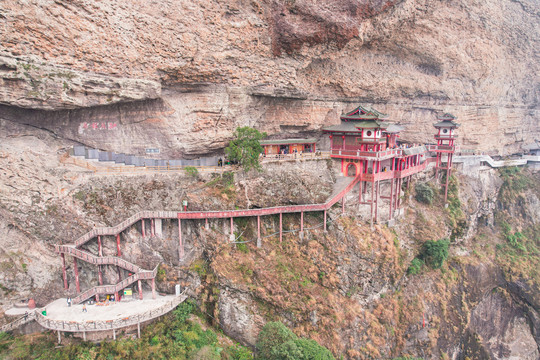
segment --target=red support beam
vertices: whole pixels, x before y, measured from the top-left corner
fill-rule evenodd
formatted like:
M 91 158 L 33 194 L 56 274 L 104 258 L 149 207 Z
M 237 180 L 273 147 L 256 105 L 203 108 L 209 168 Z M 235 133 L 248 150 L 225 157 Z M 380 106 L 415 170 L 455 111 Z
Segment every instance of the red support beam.
M 98 281 L 100 286 L 104 285 L 103 284 L 103 278 L 101 266 L 102 265 L 98 265 Z
M 143 219 L 145 218 L 141 219 L 142 231 L 142 236 L 144 239 L 146 235 L 145 234 L 145 219 Z
M 300 231 L 303 232 L 303 228 L 304 216 L 304 212 L 301 212 L 300 223 Z
M 260 241 L 261 237 L 261 227 L 260 216 L 257 216 L 257 230 L 258 238 Z
M 156 295 L 155 282 L 155 278 L 152 278 L 151 280 L 152 294 L 152 298 L 155 299 L 156 299 Z
M 151 236 L 154 237 L 155 235 L 155 229 L 154 218 L 151 218 Z
M 138 285 L 139 299 L 142 300 L 143 300 L 142 286 L 141 281 L 142 280 L 138 280 Z
M 376 193 L 375 202 L 375 221 L 377 224 L 378 220 L 378 207 L 379 201 L 380 185 L 380 181 L 377 181 L 375 188 Z
M 279 234 L 280 244 L 282 241 L 282 213 L 280 213 L 279 216 Z
M 232 240 L 234 235 L 234 228 L 233 217 L 230 217 L 230 234 Z
M 372 182 L 372 187 L 370 203 L 371 207 L 370 212 L 370 226 L 373 226 L 374 205 L 374 203 L 375 185 L 375 184 L 376 183 Z
M 394 179 L 391 179 L 390 195 L 389 208 L 389 220 L 392 220 L 392 211 L 393 204 L 394 198 L 393 200 L 394 192 L 393 193 L 394 185 Z
M 103 256 L 102 244 L 101 240 L 101 236 L 99 235 L 97 236 L 98 246 L 98 254 L 100 257 Z
M 79 273 L 78 270 L 77 263 L 77 259 L 74 257 L 73 256 L 74 268 L 74 273 L 75 277 L 76 289 L 77 293 L 80 293 Z
M 324 232 L 328 231 L 327 230 L 327 213 L 325 209 L 324 211 L 324 223 L 323 221 Z
M 120 257 L 121 255 L 120 238 L 120 233 L 116 235 L 117 247 L 117 256 Z
M 64 289 L 68 290 L 67 276 L 66 263 L 65 259 L 65 255 L 66 254 L 62 253 L 61 254 L 63 269 L 63 275 Z
M 178 223 L 179 231 L 178 229 L 179 235 L 179 259 L 183 259 L 184 255 L 184 248 L 182 240 L 182 220 L 180 219 L 178 219 Z

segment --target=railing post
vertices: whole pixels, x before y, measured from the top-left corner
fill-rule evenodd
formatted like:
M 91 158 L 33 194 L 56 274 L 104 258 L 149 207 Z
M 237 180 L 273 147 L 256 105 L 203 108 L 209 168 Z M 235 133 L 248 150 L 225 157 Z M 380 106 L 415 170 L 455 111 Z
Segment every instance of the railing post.
M 67 274 L 65 258 L 65 254 L 63 253 L 61 253 L 63 269 L 63 275 L 64 289 L 67 290 L 68 288 L 67 278 Z
M 76 289 L 77 293 L 80 293 L 79 275 L 77 264 L 77 260 L 76 257 L 73 257 L 74 267 L 75 281 L 76 285 Z

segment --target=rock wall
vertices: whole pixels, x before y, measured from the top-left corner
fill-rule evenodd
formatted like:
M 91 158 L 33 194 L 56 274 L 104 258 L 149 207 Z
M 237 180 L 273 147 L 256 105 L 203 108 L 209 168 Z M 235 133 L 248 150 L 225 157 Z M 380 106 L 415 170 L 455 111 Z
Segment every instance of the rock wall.
M 371 104 L 390 115 L 390 119 L 408 125 L 403 138 L 413 142 L 430 140 L 436 112 L 449 111 L 457 115 L 461 123 L 459 144 L 466 148 L 512 153 L 539 136 L 538 79 L 539 16 L 533 0 L 472 2 L 463 0 L 451 2 L 400 0 L 324 1 L 236 0 L 223 3 L 163 1 L 158 8 L 152 2 L 138 1 L 121 4 L 109 1 L 18 1 L 6 0 L 0 14 L 0 50 L 2 54 L 0 102 L 12 107 L 18 121 L 52 129 L 60 135 L 99 148 L 138 154 L 145 147 L 160 147 L 164 153 L 189 157 L 220 150 L 227 142 L 236 126 L 250 125 L 273 134 L 305 136 L 325 125 L 338 122 L 339 114 L 361 103 Z M 101 126 L 106 117 L 105 128 L 123 125 L 122 130 L 103 136 L 79 131 L 80 126 Z M 27 113 L 20 107 L 51 110 L 91 107 L 74 113 L 64 111 Z M 107 104 L 155 98 L 159 100 L 120 106 Z M 65 126 L 66 113 L 70 116 L 69 130 L 56 130 Z

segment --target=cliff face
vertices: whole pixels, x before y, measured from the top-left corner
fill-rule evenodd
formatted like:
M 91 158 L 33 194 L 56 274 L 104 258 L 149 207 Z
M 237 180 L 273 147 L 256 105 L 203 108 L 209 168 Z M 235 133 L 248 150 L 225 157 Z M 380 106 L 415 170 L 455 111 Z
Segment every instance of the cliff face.
M 45 127 L 62 136 L 100 148 L 136 153 L 149 146 L 158 147 L 170 155 L 193 156 L 219 150 L 227 141 L 236 126 L 250 125 L 271 133 L 309 133 L 325 124 L 338 122 L 339 114 L 360 102 L 371 103 L 408 127 L 402 138 L 412 141 L 430 140 L 436 111 L 451 111 L 463 122 L 460 142 L 464 147 L 510 154 L 539 136 L 540 126 L 538 106 L 539 92 L 539 15 L 534 0 L 469 2 L 464 0 L 451 2 L 362 0 L 290 1 L 230 1 L 223 3 L 163 1 L 158 3 L 138 1 L 121 4 L 109 1 L 7 1 L 0 10 L 0 30 L 2 61 L 0 68 L 0 103 L 15 108 L 12 112 L 3 107 L 0 116 L 9 111 L 17 121 Z M 119 134 L 83 132 L 78 129 L 97 122 L 99 128 L 104 118 L 116 124 L 123 137 L 133 139 L 133 143 L 115 141 Z M 69 111 L 25 112 L 18 108 L 54 110 L 79 108 L 75 116 Z M 146 100 L 123 107 L 109 104 Z

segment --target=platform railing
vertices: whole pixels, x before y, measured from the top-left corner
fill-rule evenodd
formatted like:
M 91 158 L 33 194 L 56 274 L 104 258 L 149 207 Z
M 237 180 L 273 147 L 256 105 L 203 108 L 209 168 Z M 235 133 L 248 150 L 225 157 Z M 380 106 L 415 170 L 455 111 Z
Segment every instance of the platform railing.
M 83 292 L 75 297 L 72 302 L 76 304 L 96 295 L 113 294 L 122 290 L 134 282 L 140 280 L 146 280 L 156 278 L 158 265 L 152 271 L 142 270 L 126 278 L 118 283 L 114 285 L 106 285 L 96 286 Z
M 121 258 L 113 256 L 95 256 L 87 252 L 68 245 L 55 245 L 55 248 L 58 253 L 67 253 L 80 259 L 93 264 L 100 265 L 115 265 L 132 272 L 137 272 L 141 271 L 141 268 Z
M 28 314 L 22 316 L 11 322 L 0 327 L 0 332 L 6 332 L 11 331 L 33 320 L 35 320 L 36 316 L 36 312 L 32 310 L 28 312 Z
M 100 320 L 74 321 L 55 320 L 51 319 L 37 311 L 35 316 L 38 323 L 45 328 L 58 331 L 80 332 L 87 331 L 85 332 L 119 329 L 138 324 L 157 318 L 169 312 L 175 308 L 187 298 L 186 291 L 185 289 L 181 294 L 156 309 L 149 310 L 143 313 L 122 318 L 118 318 L 104 321 Z

